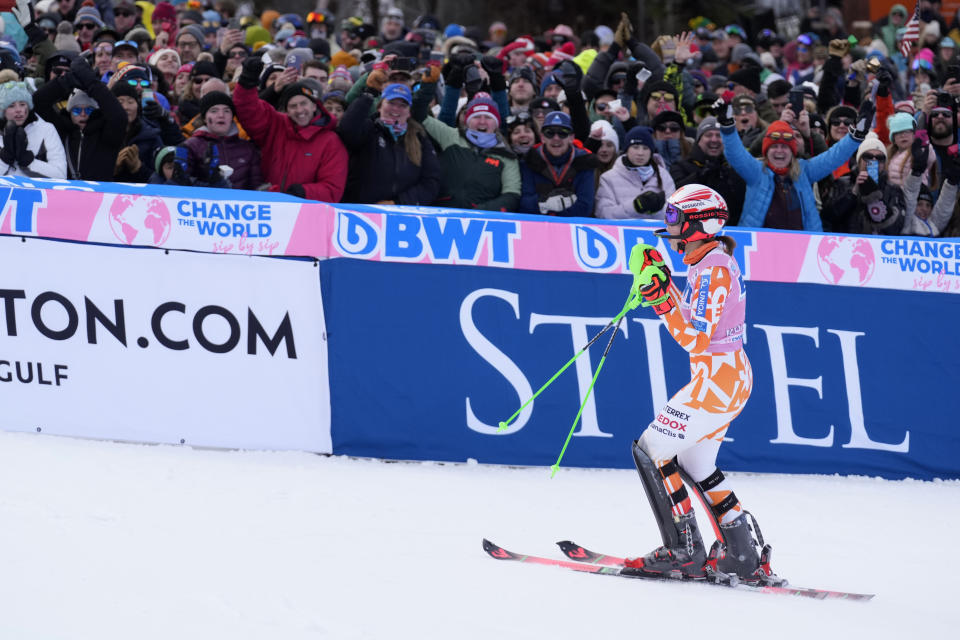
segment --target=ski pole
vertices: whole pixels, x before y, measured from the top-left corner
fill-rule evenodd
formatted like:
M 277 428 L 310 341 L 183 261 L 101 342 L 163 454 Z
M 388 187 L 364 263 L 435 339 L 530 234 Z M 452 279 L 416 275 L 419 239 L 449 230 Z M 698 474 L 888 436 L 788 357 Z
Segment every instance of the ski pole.
M 577 425 L 597 379 L 606 357 L 611 347 L 619 329 L 620 324 L 622 320 L 622 316 L 620 316 L 609 341 L 598 364 L 590 385 L 587 390 L 583 401 L 568 434 L 557 460 L 551 468 L 551 480 L 559 469 L 560 463 L 563 457 Z
M 635 296 L 632 291 L 631 294 L 620 313 L 615 317 L 599 332 L 558 371 L 545 383 L 512 415 L 507 420 L 499 422 L 498 429 L 498 433 L 505 431 L 513 420 L 517 418 L 524 409 L 551 384 L 572 364 L 598 340 L 603 335 L 614 326 L 618 327 L 620 322 L 627 312 L 636 307 L 631 305 L 634 301 Z

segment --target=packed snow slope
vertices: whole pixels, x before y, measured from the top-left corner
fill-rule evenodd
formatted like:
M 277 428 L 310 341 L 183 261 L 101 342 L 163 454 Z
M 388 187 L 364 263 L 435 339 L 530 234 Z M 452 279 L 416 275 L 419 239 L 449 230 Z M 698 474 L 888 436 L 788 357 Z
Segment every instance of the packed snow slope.
M 182 447 L 134 445 L 0 432 L 0 638 L 9 639 L 332 639 L 653 638 L 668 637 L 871 638 L 956 637 L 960 614 L 955 602 L 960 565 L 956 533 L 960 526 L 960 482 L 883 481 L 859 477 L 731 474 L 738 495 L 758 519 L 766 538 L 774 545 L 773 567 L 793 584 L 878 594 L 872 602 L 820 601 L 741 592 L 688 583 L 678 584 L 628 580 L 492 560 L 481 551 L 483 536 L 515 551 L 560 557 L 554 542 L 566 537 L 603 553 L 637 555 L 656 547 L 658 535 L 636 474 L 625 470 L 564 469 L 551 481 L 548 469 L 372 461 L 294 453 L 210 451 Z

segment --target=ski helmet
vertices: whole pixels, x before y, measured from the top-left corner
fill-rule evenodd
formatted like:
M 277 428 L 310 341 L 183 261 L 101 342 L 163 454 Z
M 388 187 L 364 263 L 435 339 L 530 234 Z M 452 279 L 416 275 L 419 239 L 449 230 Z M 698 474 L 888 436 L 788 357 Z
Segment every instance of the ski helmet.
M 658 230 L 657 235 L 664 238 L 680 240 L 678 250 L 682 253 L 687 242 L 712 239 L 721 231 L 729 216 L 727 205 L 723 197 L 712 188 L 698 184 L 690 184 L 677 189 L 667 200 L 665 211 L 665 222 L 670 225 L 681 225 L 680 235 L 666 235 L 666 229 Z

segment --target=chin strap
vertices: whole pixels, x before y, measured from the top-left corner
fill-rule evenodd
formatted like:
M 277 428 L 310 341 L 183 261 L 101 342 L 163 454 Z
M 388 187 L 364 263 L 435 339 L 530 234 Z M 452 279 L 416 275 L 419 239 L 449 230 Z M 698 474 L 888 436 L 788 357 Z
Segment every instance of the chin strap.
M 667 229 L 663 228 L 664 229 L 658 229 L 654 231 L 654 235 L 659 238 L 670 240 L 679 240 L 678 245 L 676 249 L 678 253 L 684 253 L 686 242 L 681 235 L 671 235 L 667 233 Z

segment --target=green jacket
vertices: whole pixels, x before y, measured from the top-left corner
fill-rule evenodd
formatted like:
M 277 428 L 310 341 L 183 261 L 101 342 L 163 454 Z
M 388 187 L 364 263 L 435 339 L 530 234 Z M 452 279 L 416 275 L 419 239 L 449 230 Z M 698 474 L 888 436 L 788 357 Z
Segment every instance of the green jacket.
M 519 164 L 514 153 L 502 142 L 490 149 L 481 149 L 468 142 L 458 129 L 447 125 L 432 117 L 428 117 L 422 122 L 427 132 L 440 148 L 441 181 L 440 194 L 435 205 L 457 208 L 493 211 L 518 211 L 521 188 Z

